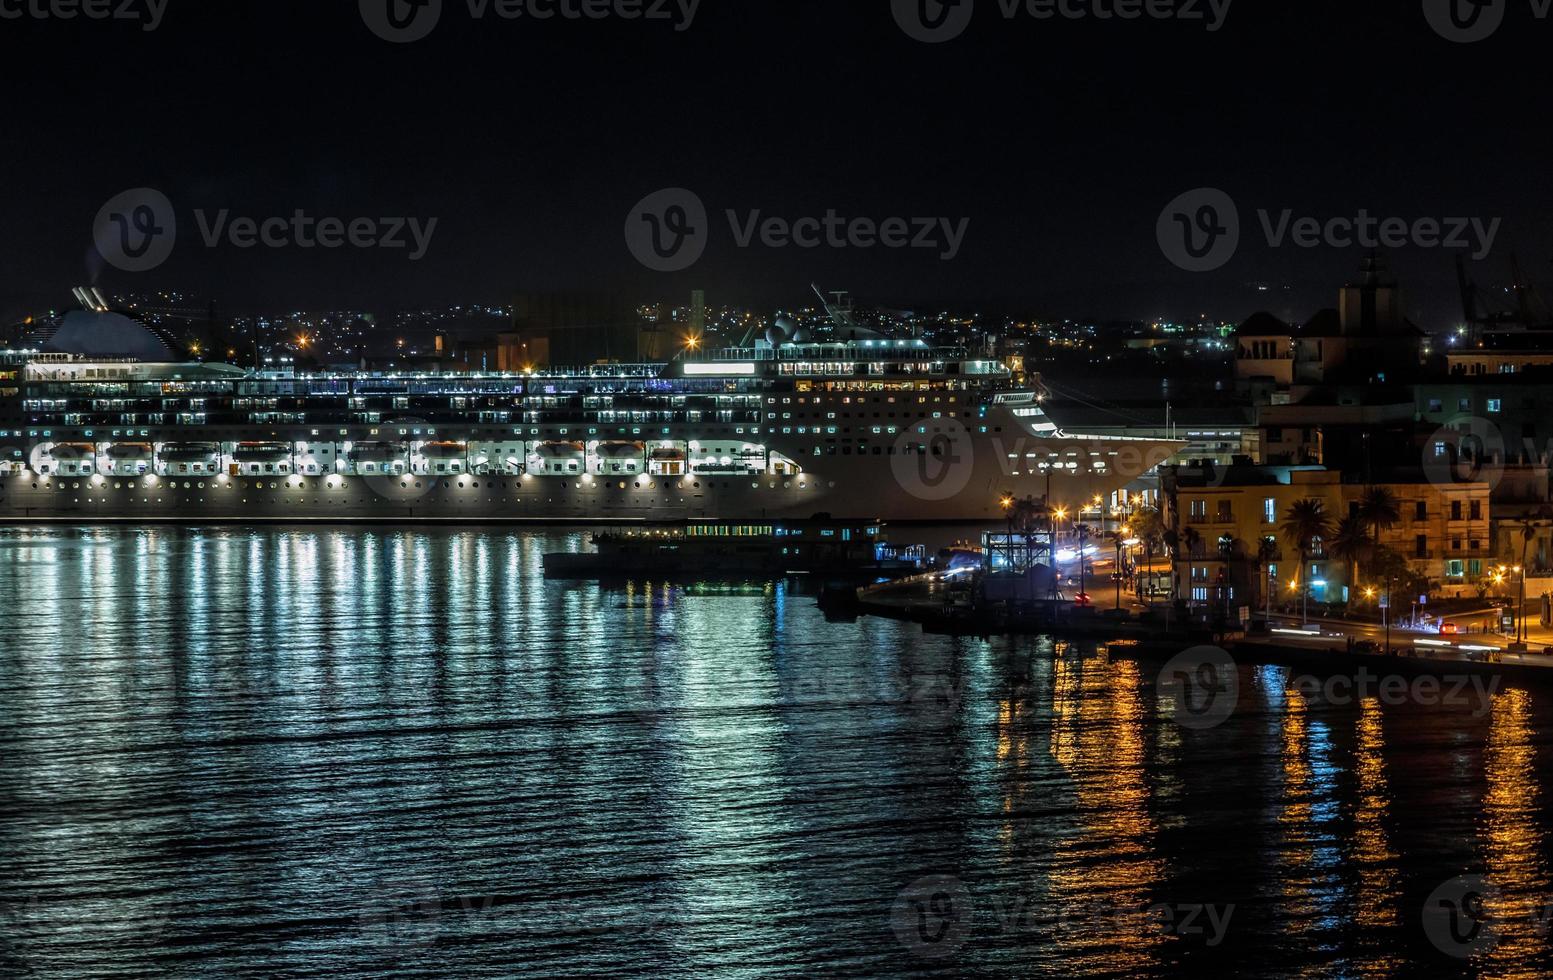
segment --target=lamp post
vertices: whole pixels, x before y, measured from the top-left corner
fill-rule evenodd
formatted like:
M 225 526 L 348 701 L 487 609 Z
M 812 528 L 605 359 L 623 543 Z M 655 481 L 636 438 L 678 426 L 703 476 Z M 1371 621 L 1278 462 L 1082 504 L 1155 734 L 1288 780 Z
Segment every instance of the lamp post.
M 1115 544 L 1115 574 L 1116 596 L 1116 609 L 1119 613 L 1121 609 L 1122 581 L 1122 547 L 1123 535 L 1120 531 L 1114 534 Z
M 1517 627 L 1517 642 L 1523 644 L 1529 642 L 1529 630 L 1526 625 L 1526 567 L 1522 565 L 1515 568 L 1519 576 L 1520 602 L 1520 612 Z
M 1004 546 L 1005 558 L 1011 572 L 1014 571 L 1014 522 L 1015 498 L 1010 494 L 1006 494 L 1000 499 L 1000 504 L 1006 516 L 1007 530 Z M 1017 605 L 1018 599 L 1018 585 L 1016 579 L 1014 597 Z
M 1088 525 L 1078 524 L 1074 528 L 1078 543 L 1079 579 L 1079 595 L 1082 597 L 1087 595 L 1086 577 L 1086 557 L 1085 553 L 1090 529 Z

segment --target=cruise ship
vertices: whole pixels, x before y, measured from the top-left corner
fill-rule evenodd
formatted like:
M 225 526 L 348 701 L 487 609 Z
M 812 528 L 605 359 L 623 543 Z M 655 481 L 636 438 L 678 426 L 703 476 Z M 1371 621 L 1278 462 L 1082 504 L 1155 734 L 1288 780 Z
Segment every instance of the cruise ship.
M 1181 449 L 1179 442 L 1065 433 L 1048 416 L 1040 383 L 992 356 L 852 331 L 844 341 L 815 344 L 781 321 L 751 346 L 687 353 L 666 363 L 597 365 L 519 373 L 409 373 L 303 369 L 281 360 L 256 369 L 178 360 L 172 340 L 132 317 L 101 308 L 71 313 L 33 349 L 0 351 L 0 520 L 12 522 L 588 522 L 802 519 L 816 517 L 952 524 L 1000 521 L 1008 495 L 1080 504 L 1120 492 Z

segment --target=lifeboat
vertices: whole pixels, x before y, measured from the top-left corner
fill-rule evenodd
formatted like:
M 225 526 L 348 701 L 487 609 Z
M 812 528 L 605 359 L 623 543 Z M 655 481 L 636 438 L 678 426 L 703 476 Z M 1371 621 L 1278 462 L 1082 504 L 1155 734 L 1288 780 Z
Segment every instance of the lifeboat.
M 57 444 L 49 450 L 50 457 L 57 462 L 92 462 L 95 457 L 95 447 L 89 444 Z
M 243 463 L 278 464 L 292 462 L 292 446 L 284 443 L 246 442 L 237 444 L 233 453 L 234 460 Z
M 126 476 L 142 475 L 151 469 L 154 461 L 155 454 L 152 445 L 140 443 L 119 443 L 108 446 L 105 452 L 107 459 L 107 472 L 113 475 Z
M 354 445 L 349 455 L 351 462 L 359 464 L 367 463 L 383 465 L 403 461 L 404 455 L 402 448 L 395 444 L 383 442 L 362 442 Z
M 422 457 L 431 462 L 450 463 L 461 463 L 466 461 L 468 453 L 467 444 L 454 442 L 435 442 L 424 444 L 419 451 Z
M 572 442 L 545 442 L 537 445 L 534 450 L 536 455 L 543 460 L 581 460 L 584 455 L 584 448 L 580 443 Z
M 600 460 L 615 461 L 641 461 L 644 451 L 644 444 L 629 442 L 605 442 L 599 444 L 596 451 L 596 455 Z
M 140 443 L 118 443 L 107 447 L 106 454 L 109 459 L 118 462 L 151 462 L 154 457 L 152 445 Z
M 216 444 L 204 443 L 167 443 L 162 446 L 159 454 L 162 462 L 172 464 L 218 464 L 221 451 Z

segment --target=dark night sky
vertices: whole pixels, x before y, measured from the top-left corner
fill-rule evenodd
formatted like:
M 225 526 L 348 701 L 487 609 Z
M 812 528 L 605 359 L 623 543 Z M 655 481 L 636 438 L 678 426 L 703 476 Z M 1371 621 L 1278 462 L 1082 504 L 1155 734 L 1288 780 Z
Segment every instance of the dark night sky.
M 367 32 L 355 0 L 171 0 L 163 27 L 147 34 L 136 24 L 26 19 L 3 22 L 8 233 L 0 246 L 0 313 L 68 300 L 68 286 L 91 279 L 115 288 L 181 288 L 239 309 L 370 308 L 507 300 L 517 291 L 583 287 L 674 299 L 702 286 L 715 302 L 802 303 L 812 279 L 887 305 L 1029 311 L 1044 315 L 1241 317 L 1260 306 L 1299 319 L 1326 303 L 1360 260 L 1359 249 L 1268 249 L 1257 230 L 1257 207 L 1312 215 L 1503 216 L 1506 227 L 1480 278 L 1502 280 L 1511 246 L 1538 278 L 1551 279 L 1549 102 L 1543 53 L 1553 48 L 1553 21 L 1534 21 L 1529 3 L 1513 3 L 1506 28 L 1482 44 L 1451 45 L 1430 31 L 1416 1 L 1237 0 L 1219 33 L 1184 23 L 1003 20 L 994 0 L 980 0 L 969 32 L 946 45 L 916 43 L 896 27 L 887 0 L 706 0 L 687 32 L 662 23 L 475 20 L 453 0 L 429 39 L 396 47 Z M 948 263 L 925 251 L 734 248 L 723 210 L 781 215 L 940 216 L 971 219 L 963 253 Z M 428 256 L 412 264 L 403 251 L 204 248 L 192 214 L 199 208 L 262 218 L 274 215 L 438 217 Z M 180 241 L 170 261 L 149 274 L 100 271 L 89 259 L 92 217 L 113 194 L 142 184 L 163 190 L 179 210 Z M 629 255 L 622 231 L 628 209 L 646 194 L 669 185 L 695 189 L 714 214 L 711 247 L 690 272 L 650 274 Z M 1195 186 L 1222 187 L 1239 203 L 1247 236 L 1234 260 L 1216 273 L 1188 274 L 1167 263 L 1155 241 L 1155 221 L 1168 200 Z M 1451 252 L 1405 248 L 1391 256 L 1422 324 L 1442 327 L 1456 312 Z M 1291 287 L 1258 297 L 1251 282 Z

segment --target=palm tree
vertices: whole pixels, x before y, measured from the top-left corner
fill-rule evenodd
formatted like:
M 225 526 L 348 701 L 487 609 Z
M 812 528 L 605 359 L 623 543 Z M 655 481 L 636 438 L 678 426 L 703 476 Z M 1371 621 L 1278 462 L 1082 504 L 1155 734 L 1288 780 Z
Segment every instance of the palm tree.
M 1358 584 L 1357 571 L 1361 562 L 1367 559 L 1379 545 L 1369 537 L 1369 526 L 1361 513 L 1342 518 L 1337 524 L 1329 547 L 1333 555 L 1345 561 L 1347 565 L 1350 603 Z
M 1300 557 L 1299 576 L 1302 581 L 1302 620 L 1308 625 L 1308 602 L 1310 591 L 1310 578 L 1308 570 L 1309 557 L 1319 542 L 1330 537 L 1331 523 L 1325 512 L 1323 501 L 1306 497 L 1291 504 L 1280 527 L 1280 531 L 1286 541 L 1298 550 Z
M 1201 533 L 1194 527 L 1188 526 L 1178 535 L 1179 547 L 1176 551 L 1173 576 L 1175 583 L 1176 601 L 1181 602 L 1179 585 L 1181 580 L 1180 569 L 1180 561 L 1187 561 L 1188 577 L 1191 573 L 1190 561 L 1198 556 L 1202 543 Z
M 1263 570 L 1267 568 L 1277 560 L 1278 550 L 1276 541 L 1269 537 L 1263 537 L 1259 542 L 1255 561 L 1259 588 L 1263 582 Z M 1266 581 L 1266 594 L 1264 598 L 1264 602 L 1267 618 L 1270 618 L 1271 601 L 1273 597 L 1272 591 L 1271 575 L 1269 571 Z
M 1152 576 L 1152 563 L 1157 543 L 1161 541 L 1164 529 L 1161 515 L 1157 509 L 1145 508 L 1136 513 L 1131 522 L 1135 537 L 1141 541 L 1145 552 L 1145 566 Z M 1143 590 L 1144 575 L 1137 575 L 1139 598 L 1143 598 Z
M 1382 533 L 1398 524 L 1401 519 L 1400 503 L 1395 495 L 1388 487 L 1372 486 L 1365 489 L 1360 498 L 1357 510 L 1357 514 L 1363 525 L 1369 528 L 1373 534 L 1375 546 L 1380 547 Z

